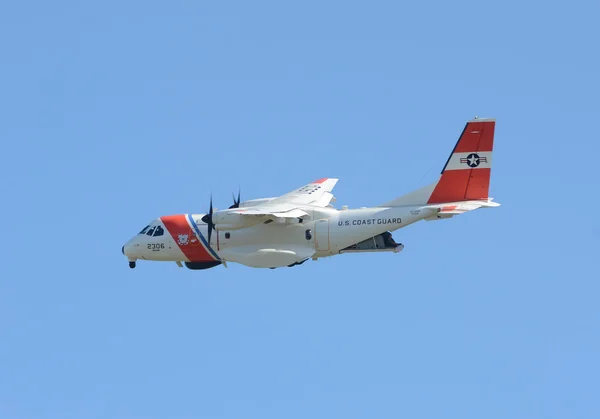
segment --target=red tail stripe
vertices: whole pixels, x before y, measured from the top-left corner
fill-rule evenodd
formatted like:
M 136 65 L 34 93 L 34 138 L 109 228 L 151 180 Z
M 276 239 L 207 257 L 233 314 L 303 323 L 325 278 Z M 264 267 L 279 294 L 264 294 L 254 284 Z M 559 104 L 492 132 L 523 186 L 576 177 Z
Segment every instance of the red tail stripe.
M 455 153 L 468 152 L 491 152 L 493 148 L 493 142 L 495 125 L 495 121 L 487 121 L 483 122 L 468 122 L 460 138 L 454 151 Z
M 431 204 L 458 201 L 482 199 L 487 199 L 488 195 L 490 175 L 491 171 L 488 167 L 484 169 L 458 170 L 445 171 L 435 188 L 428 202 Z

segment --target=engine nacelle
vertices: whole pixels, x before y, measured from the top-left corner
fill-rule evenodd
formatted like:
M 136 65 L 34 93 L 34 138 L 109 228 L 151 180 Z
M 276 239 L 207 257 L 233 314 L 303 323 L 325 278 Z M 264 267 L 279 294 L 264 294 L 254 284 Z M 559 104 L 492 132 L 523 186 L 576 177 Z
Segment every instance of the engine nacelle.
M 256 216 L 247 216 L 233 212 L 227 211 L 221 211 L 213 214 L 213 220 L 216 229 L 221 231 L 226 230 L 237 230 L 250 227 L 264 222 L 263 218 Z

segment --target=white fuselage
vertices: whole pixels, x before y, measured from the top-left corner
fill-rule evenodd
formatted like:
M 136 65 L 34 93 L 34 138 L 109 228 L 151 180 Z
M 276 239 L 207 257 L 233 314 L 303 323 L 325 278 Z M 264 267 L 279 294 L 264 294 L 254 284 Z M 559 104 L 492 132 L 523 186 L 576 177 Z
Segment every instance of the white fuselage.
M 123 252 L 131 262 L 137 259 L 166 261 L 207 263 L 220 262 L 235 262 L 254 267 L 267 267 L 272 268 L 292 265 L 310 258 L 314 259 L 339 254 L 341 250 L 382 233 L 399 229 L 431 215 L 431 211 L 417 207 L 380 207 L 343 210 L 310 206 L 300 208 L 309 215 L 303 219 L 281 219 L 233 230 L 221 229 L 212 232 L 210 245 L 207 241 L 208 225 L 200 220 L 204 214 L 191 214 L 162 217 L 154 221 L 150 226 L 161 229 L 164 233 L 158 236 L 140 234 L 131 239 L 124 247 Z

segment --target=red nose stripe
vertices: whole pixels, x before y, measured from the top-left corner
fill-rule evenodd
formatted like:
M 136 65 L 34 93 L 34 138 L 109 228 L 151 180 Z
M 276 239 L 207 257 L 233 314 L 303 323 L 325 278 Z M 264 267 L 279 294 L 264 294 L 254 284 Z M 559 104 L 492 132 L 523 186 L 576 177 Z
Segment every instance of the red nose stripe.
M 161 220 L 176 243 L 189 261 L 194 262 L 214 261 L 215 259 L 211 256 L 195 234 L 189 224 L 185 215 L 173 215 L 171 216 L 165 216 L 161 217 Z

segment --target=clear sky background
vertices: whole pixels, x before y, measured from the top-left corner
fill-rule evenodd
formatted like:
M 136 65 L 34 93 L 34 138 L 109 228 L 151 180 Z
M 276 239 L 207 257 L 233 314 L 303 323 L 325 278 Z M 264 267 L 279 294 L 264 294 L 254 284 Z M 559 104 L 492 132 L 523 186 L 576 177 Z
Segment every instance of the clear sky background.
M 598 153 L 600 107 L 598 2 L 556 2 L 236 1 L 222 2 L 102 1 L 6 1 L 0 8 L 1 263 L 0 268 L 0 418 L 38 418 L 596 418 L 600 417 L 600 325 L 598 256 L 600 248 Z M 438 222 L 421 222 L 393 234 L 407 248 L 400 254 L 342 255 L 289 269 L 259 270 L 233 264 L 201 272 L 178 268 L 174 263 L 147 262 L 130 271 L 120 247 L 152 219 L 166 214 L 207 211 L 211 191 L 217 207 L 226 208 L 240 185 L 244 199 L 279 195 L 320 177 L 339 177 L 336 205 L 363 206 L 380 204 L 435 180 L 466 121 L 474 116 L 498 118 L 490 195 L 504 205 Z

